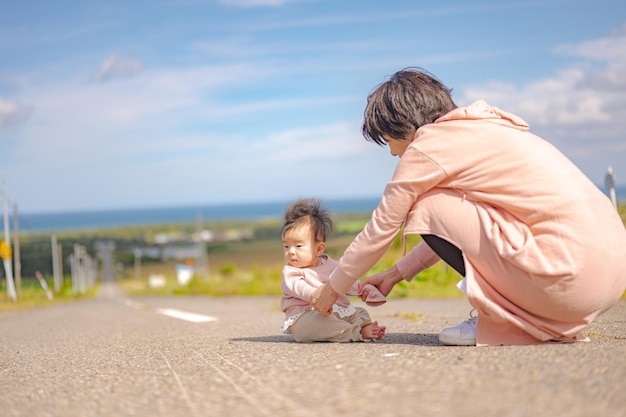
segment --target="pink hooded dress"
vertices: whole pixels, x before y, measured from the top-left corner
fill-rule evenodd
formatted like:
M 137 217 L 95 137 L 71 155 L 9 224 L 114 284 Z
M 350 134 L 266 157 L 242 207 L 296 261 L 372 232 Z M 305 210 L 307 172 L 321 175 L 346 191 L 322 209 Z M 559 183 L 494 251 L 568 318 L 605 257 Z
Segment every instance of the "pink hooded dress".
M 478 310 L 477 345 L 508 345 L 587 340 L 582 331 L 592 320 L 615 304 L 626 288 L 626 233 L 624 225 L 610 201 L 578 168 L 549 143 L 528 132 L 528 125 L 518 117 L 478 101 L 469 106 L 455 109 L 433 123 L 420 128 L 398 164 L 393 179 L 387 185 L 381 200 L 370 221 L 345 252 L 329 281 L 335 291 L 343 293 L 375 264 L 388 248 L 406 220 L 405 234 L 434 234 L 452 242 L 464 252 L 466 294 L 471 304 Z M 432 265 L 432 252 L 422 246 L 398 263 L 399 270 L 421 269 L 415 265 Z

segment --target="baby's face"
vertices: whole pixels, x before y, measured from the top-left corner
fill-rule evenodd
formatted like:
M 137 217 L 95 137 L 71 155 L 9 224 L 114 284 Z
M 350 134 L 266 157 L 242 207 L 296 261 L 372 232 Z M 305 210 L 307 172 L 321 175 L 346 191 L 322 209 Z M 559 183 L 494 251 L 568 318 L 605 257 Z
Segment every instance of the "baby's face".
M 300 268 L 312 267 L 317 265 L 319 261 L 319 256 L 323 250 L 323 243 L 316 241 L 310 224 L 305 224 L 286 231 L 283 237 L 283 241 L 285 260 L 289 265 Z

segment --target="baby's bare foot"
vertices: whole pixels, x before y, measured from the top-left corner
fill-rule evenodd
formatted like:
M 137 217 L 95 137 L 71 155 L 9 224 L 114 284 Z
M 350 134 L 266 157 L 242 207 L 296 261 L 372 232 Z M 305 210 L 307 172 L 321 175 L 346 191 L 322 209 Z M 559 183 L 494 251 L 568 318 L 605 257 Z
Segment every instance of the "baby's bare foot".
M 379 340 L 383 338 L 385 334 L 386 326 L 379 326 L 377 321 L 372 323 L 361 328 L 361 334 L 364 339 L 372 339 Z

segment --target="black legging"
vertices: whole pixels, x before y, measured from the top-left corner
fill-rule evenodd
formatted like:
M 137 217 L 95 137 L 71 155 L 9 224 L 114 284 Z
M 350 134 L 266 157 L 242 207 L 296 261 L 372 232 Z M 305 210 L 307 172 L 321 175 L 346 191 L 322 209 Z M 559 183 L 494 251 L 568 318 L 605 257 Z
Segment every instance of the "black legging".
M 447 241 L 437 236 L 428 234 L 429 235 L 421 235 L 423 239 L 428 245 L 440 258 L 463 276 L 465 276 L 465 271 L 462 251 L 454 245 Z

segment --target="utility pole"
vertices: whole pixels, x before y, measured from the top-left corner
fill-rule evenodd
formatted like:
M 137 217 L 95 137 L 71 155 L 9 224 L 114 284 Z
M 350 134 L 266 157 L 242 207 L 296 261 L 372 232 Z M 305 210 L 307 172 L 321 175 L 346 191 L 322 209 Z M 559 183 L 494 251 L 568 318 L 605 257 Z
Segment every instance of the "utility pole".
M 63 285 L 63 279 L 60 265 L 62 260 L 61 251 L 60 253 L 61 248 L 58 244 L 56 235 L 51 235 L 52 256 L 52 260 L 54 283 L 54 290 L 57 294 L 60 292 Z
M 615 187 L 615 179 L 612 166 L 608 166 L 607 173 L 605 177 L 605 186 L 608 190 L 611 201 L 615 208 L 617 209 L 617 203 Z
M 15 283 L 18 296 L 21 291 L 22 278 L 21 275 L 21 266 L 20 243 L 19 234 L 18 207 L 17 203 L 14 203 L 13 215 L 14 231 L 13 243 L 14 245 L 14 250 L 13 252 L 14 256 L 15 278 Z
M 138 247 L 134 249 L 134 265 L 135 279 L 140 282 L 142 276 L 141 269 L 141 262 L 142 252 L 141 248 Z
M 115 243 L 112 241 L 103 241 L 95 243 L 95 248 L 99 255 L 102 259 L 102 283 L 115 283 L 114 266 L 114 259 L 113 254 L 115 247 Z
M 196 232 L 197 242 L 196 247 L 197 253 L 196 258 L 197 270 L 204 280 L 210 280 L 209 263 L 208 256 L 206 250 L 206 243 L 204 242 L 202 234 L 203 230 L 203 218 L 201 212 L 198 212 L 196 219 Z
M 14 284 L 11 260 L 10 236 L 8 214 L 8 201 L 6 195 L 6 185 L 3 180 L 2 189 L 3 206 L 4 216 L 4 240 L 0 242 L 0 257 L 2 257 L 4 265 L 7 284 L 7 295 L 15 302 L 17 301 L 17 297 Z

